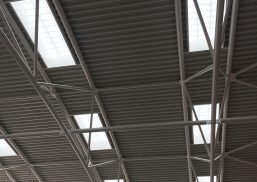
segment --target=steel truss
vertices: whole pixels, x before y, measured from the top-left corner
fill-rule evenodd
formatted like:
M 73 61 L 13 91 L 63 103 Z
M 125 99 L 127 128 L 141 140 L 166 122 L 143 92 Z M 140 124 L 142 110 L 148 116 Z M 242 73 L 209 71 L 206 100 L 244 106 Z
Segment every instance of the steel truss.
M 232 73 L 232 65 L 239 0 L 229 1 L 232 5 L 232 16 L 230 30 L 226 73 L 223 73 L 224 78 L 219 78 L 220 70 L 219 64 L 220 60 L 220 51 L 224 37 L 224 29 L 227 23 L 228 9 L 223 21 L 224 0 L 218 0 L 216 18 L 215 44 L 213 49 L 197 0 L 193 0 L 212 58 L 213 64 L 186 78 L 185 73 L 182 29 L 181 6 L 181 0 L 175 0 L 176 24 L 179 62 L 180 68 L 180 80 L 176 82 L 145 85 L 140 85 L 101 89 L 97 89 L 91 76 L 68 21 L 59 1 L 52 1 L 55 7 L 78 58 L 89 83 L 90 89 L 81 88 L 67 85 L 53 84 L 49 79 L 38 59 L 37 54 L 37 43 L 35 43 L 34 52 L 30 46 L 26 39 L 2 0 L 0 0 L 1 9 L 5 13 L 1 16 L 6 17 L 34 61 L 34 69 L 32 73 L 27 66 L 24 57 L 20 49 L 18 44 L 13 44 L 7 37 L 5 32 L 1 28 L 0 36 L 34 87 L 60 126 L 62 130 L 43 131 L 7 134 L 2 127 L 1 132 L 0 139 L 7 139 L 16 150 L 22 157 L 26 164 L 30 166 L 33 173 L 40 182 L 44 182 L 33 167 L 45 164 L 31 164 L 23 153 L 19 149 L 12 139 L 16 138 L 37 137 L 50 137 L 54 135 L 66 136 L 68 140 L 86 171 L 92 182 L 94 182 L 92 175 L 89 171 L 89 167 L 93 168 L 98 181 L 100 182 L 101 180 L 96 167 L 99 165 L 108 165 L 109 163 L 118 162 L 125 176 L 126 182 L 130 182 L 124 161 L 147 160 L 176 159 L 186 158 L 188 162 L 188 170 L 189 182 L 193 182 L 193 174 L 198 182 L 198 178 L 191 160 L 197 160 L 210 163 L 210 181 L 214 182 L 214 164 L 216 160 L 220 159 L 220 165 L 218 177 L 218 182 L 223 182 L 224 174 L 224 162 L 226 158 L 250 165 L 257 166 L 256 164 L 231 156 L 231 154 L 238 151 L 257 144 L 257 140 L 230 151 L 225 152 L 226 138 L 226 125 L 239 123 L 243 120 L 249 122 L 256 122 L 257 116 L 248 117 L 228 118 L 228 109 L 230 86 L 233 81 L 252 87 L 257 88 L 257 86 L 238 79 L 235 77 L 257 66 L 257 62 L 242 69 L 235 73 Z M 154 87 L 161 87 L 164 86 L 181 86 L 181 90 L 184 120 L 154 124 L 151 123 L 147 124 L 127 125 L 119 126 L 110 126 L 109 120 L 104 108 L 99 94 L 101 92 L 124 91 L 134 89 L 138 89 Z M 159 129 L 166 128 L 171 126 L 185 127 L 186 144 L 187 152 L 187 156 L 176 156 L 143 158 L 123 158 L 113 133 L 115 131 L 121 132 L 145 130 L 154 128 Z M 79 129 L 75 128 L 67 110 L 57 92 L 54 88 L 60 88 L 76 90 L 83 92 L 90 92 L 94 97 L 92 103 L 95 99 L 106 124 L 106 127 L 99 128 Z M 188 116 L 188 102 L 193 110 L 193 104 L 186 86 L 189 82 L 212 69 L 212 98 L 211 121 L 189 121 Z M 78 134 L 84 133 L 101 132 L 109 132 L 117 154 L 118 158 L 95 165 L 90 156 L 90 150 L 84 145 L 82 140 Z M 208 159 L 202 158 L 198 156 L 191 156 L 190 143 L 189 126 L 198 125 L 199 127 L 207 153 Z M 58 103 L 62 109 L 65 115 L 67 120 L 71 125 L 71 129 L 66 128 L 49 101 L 42 89 L 47 89 L 55 95 Z M 217 119 L 216 114 L 217 92 L 219 79 L 225 79 L 225 85 L 222 108 L 223 117 Z M 222 134 L 221 151 L 217 157 L 215 147 L 217 138 L 215 138 L 215 124 L 222 125 Z M 211 124 L 211 144 L 209 149 L 200 125 Z M 4 170 L 9 178 L 14 182 L 15 180 L 8 171 L 22 166 L 4 166 L 0 164 L 0 170 Z M 35 78 L 37 70 L 44 76 L 46 82 L 38 82 Z M 83 149 L 83 154 L 79 149 L 74 140 L 75 140 L 74 133 Z M 88 156 L 91 166 L 89 166 L 87 161 L 83 158 L 84 153 Z M 38 13 L 34 22 L 37 24 L 38 20 Z M 15 39 L 14 33 L 11 38 Z M 56 163 L 51 165 L 62 165 Z M 198 118 L 195 111 L 195 118 Z

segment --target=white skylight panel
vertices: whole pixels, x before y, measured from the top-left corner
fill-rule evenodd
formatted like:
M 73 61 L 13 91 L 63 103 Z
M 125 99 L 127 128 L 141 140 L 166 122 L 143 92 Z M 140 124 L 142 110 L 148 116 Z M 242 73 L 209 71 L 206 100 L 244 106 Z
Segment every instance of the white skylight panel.
M 188 14 L 189 44 L 189 51 L 193 51 L 206 50 L 208 49 L 208 47 L 205 36 L 202 29 L 196 10 L 194 4 L 193 0 L 188 0 Z M 217 0 L 198 0 L 198 3 L 204 20 L 211 42 L 213 46 L 214 44 L 215 31 L 216 17 L 216 10 Z
M 111 149 L 111 146 L 109 141 L 105 132 L 93 132 L 95 133 L 91 133 L 91 147 L 90 145 L 91 150 L 98 150 Z M 74 116 L 80 128 L 90 128 L 90 118 L 91 114 L 84 114 L 82 115 L 76 115 Z M 92 128 L 96 128 L 103 127 L 103 126 L 97 113 L 93 114 L 93 121 Z M 83 135 L 87 142 L 88 144 L 89 138 L 89 133 L 84 133 Z
M 202 105 L 195 105 L 194 108 L 196 112 L 199 121 L 200 120 L 211 120 L 211 104 L 206 104 Z M 201 136 L 201 134 L 198 126 L 194 125 L 196 126 L 193 126 L 193 132 L 194 140 L 194 144 L 203 144 L 204 142 Z M 201 125 L 201 127 L 202 129 L 207 143 L 210 143 L 210 136 L 211 130 L 211 126 L 210 124 L 208 125 Z M 219 108 L 219 104 L 217 104 L 216 118 L 218 118 Z M 193 121 L 197 121 L 196 120 L 192 111 Z M 216 128 L 217 130 L 217 127 Z
M 51 68 L 52 67 L 58 67 L 62 66 L 75 65 L 75 62 L 71 54 L 62 34 L 48 5 L 46 0 L 40 0 L 39 5 L 39 29 L 38 49 L 47 67 Z M 24 0 L 20 1 L 12 2 L 11 4 L 25 28 L 34 43 L 35 11 L 35 6 L 36 0 Z
M 10 146 L 4 139 L 0 139 L 0 157 L 9 156 L 16 156 L 17 154 L 15 152 Z
M 118 179 L 113 179 L 115 180 L 104 180 L 104 182 L 118 182 Z M 120 179 L 119 182 L 124 182 L 124 180 L 122 179 Z
M 198 178 L 199 182 L 210 182 L 210 176 L 198 176 Z M 214 182 L 218 181 L 217 180 L 217 178 L 215 175 L 214 177 Z

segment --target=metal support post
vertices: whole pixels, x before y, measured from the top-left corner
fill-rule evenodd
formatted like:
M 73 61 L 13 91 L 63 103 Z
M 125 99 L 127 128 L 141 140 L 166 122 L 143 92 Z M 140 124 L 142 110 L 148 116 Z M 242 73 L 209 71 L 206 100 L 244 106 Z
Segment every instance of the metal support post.
M 176 26 L 177 35 L 179 63 L 180 69 L 181 89 L 182 98 L 183 110 L 184 122 L 188 121 L 187 98 L 186 97 L 184 86 L 185 88 L 185 84 L 183 82 L 185 78 L 184 56 L 183 43 L 182 27 L 181 2 L 180 0 L 179 0 L 175 0 Z M 186 146 L 188 161 L 187 159 L 188 165 L 188 172 L 189 182 L 192 182 L 193 178 L 192 172 L 191 159 L 190 160 L 191 155 L 190 142 L 189 127 L 187 126 L 185 126 L 185 130 Z
M 234 49 L 235 37 L 237 20 L 238 12 L 239 0 L 234 0 L 233 2 L 232 11 L 232 15 L 230 31 L 229 43 L 227 59 L 227 66 L 226 73 L 229 77 L 231 75 L 233 58 L 234 53 Z M 226 131 L 227 125 L 225 122 L 222 126 L 222 134 L 221 153 L 221 161 L 220 159 L 221 164 L 220 167 L 221 167 L 220 171 L 220 175 L 218 180 L 221 182 L 223 182 L 224 178 L 224 163 L 225 157 L 224 155 L 226 151 L 225 152 L 226 140 Z M 228 117 L 229 97 L 231 80 L 228 78 L 226 78 L 225 85 L 226 85 L 228 90 L 227 91 L 225 97 L 223 114 L 223 118 L 227 118 Z
M 212 90 L 212 94 L 211 117 L 211 136 L 210 155 L 210 182 L 214 182 L 214 170 L 215 144 L 215 138 L 216 118 L 217 94 L 218 88 L 219 72 L 220 52 L 221 46 L 221 42 L 222 24 L 223 18 L 224 4 L 224 0 L 218 0 L 217 3 L 216 23 L 215 36 L 214 54 L 213 71 Z

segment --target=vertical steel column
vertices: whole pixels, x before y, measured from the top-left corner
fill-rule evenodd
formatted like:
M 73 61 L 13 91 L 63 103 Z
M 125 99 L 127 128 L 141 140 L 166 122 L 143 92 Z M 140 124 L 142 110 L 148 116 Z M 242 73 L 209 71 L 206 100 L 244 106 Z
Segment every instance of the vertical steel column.
M 216 23 L 215 35 L 214 50 L 214 59 L 213 68 L 212 85 L 211 112 L 211 136 L 210 155 L 210 182 L 214 182 L 214 171 L 215 143 L 215 134 L 216 120 L 217 100 L 219 73 L 220 54 L 221 44 L 222 25 L 223 19 L 224 4 L 224 0 L 217 0 L 217 4 Z
M 59 15 L 65 29 L 73 47 L 76 54 L 80 63 L 84 73 L 92 90 L 96 90 L 94 82 L 88 68 L 85 60 L 81 52 L 78 44 L 71 28 L 68 21 L 63 9 L 59 1 L 53 1 L 54 4 L 56 8 L 58 15 Z M 111 139 L 118 157 L 121 161 L 121 165 L 126 181 L 126 182 L 130 182 L 130 181 L 126 168 L 125 164 L 122 157 L 121 152 L 118 145 L 113 133 L 114 132 L 109 132 L 110 136 Z M 106 112 L 103 106 L 99 93 L 98 94 L 96 91 L 95 96 L 96 101 L 101 113 L 106 125 L 106 126 L 110 126 L 110 123 Z
M 184 121 L 188 121 L 188 115 L 187 102 L 187 98 L 185 92 L 185 85 L 183 82 L 185 78 L 184 56 L 183 43 L 182 27 L 181 2 L 180 0 L 179 0 L 175 0 L 175 4 L 176 24 L 177 37 L 178 49 L 179 63 L 180 69 L 181 89 L 182 97 L 183 111 Z M 187 156 L 188 168 L 189 182 L 192 182 L 193 178 L 192 171 L 191 158 L 190 139 L 189 130 L 189 126 L 185 126 L 185 134 L 186 142 Z
M 228 49 L 227 62 L 226 74 L 230 76 L 231 75 L 233 58 L 234 51 L 234 47 L 236 30 L 237 20 L 239 4 L 239 0 L 233 0 L 232 12 L 231 19 L 230 32 Z M 221 161 L 220 178 L 220 182 L 223 182 L 224 178 L 224 163 L 225 157 L 224 155 L 226 151 L 225 152 L 226 138 L 226 130 L 227 124 L 225 123 L 223 123 L 222 128 L 222 135 L 221 154 Z M 228 107 L 229 101 L 230 85 L 231 83 L 229 79 L 227 78 L 226 77 L 225 85 L 227 85 L 228 89 L 226 93 L 225 98 L 223 114 L 223 118 L 227 118 L 228 116 Z

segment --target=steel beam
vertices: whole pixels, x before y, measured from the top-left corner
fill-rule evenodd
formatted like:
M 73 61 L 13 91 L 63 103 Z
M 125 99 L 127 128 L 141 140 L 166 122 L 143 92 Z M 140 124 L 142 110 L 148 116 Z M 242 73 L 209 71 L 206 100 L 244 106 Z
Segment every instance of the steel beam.
M 227 63 L 226 74 L 230 77 L 231 75 L 233 58 L 234 52 L 235 36 L 236 32 L 236 28 L 238 12 L 239 0 L 234 0 L 233 2 L 231 20 L 230 32 L 228 50 L 227 59 Z M 224 163 L 225 157 L 224 155 L 226 151 L 225 152 L 226 140 L 226 131 L 227 125 L 225 122 L 222 126 L 222 135 L 221 154 L 221 166 L 219 178 L 218 180 L 221 182 L 225 181 L 224 180 Z M 231 80 L 228 78 L 226 78 L 225 85 L 227 88 L 226 94 L 225 96 L 223 114 L 223 118 L 227 118 L 228 116 L 229 99 L 230 89 Z
M 225 39 L 226 31 L 226 27 L 228 23 L 228 21 L 230 9 L 232 5 L 232 0 L 226 0 L 226 9 L 223 22 L 222 29 L 222 44 L 224 48 Z
M 189 93 L 186 87 L 184 87 L 186 96 L 187 96 L 192 112 L 193 110 L 193 114 L 195 117 L 196 121 L 199 121 L 197 114 L 194 108 L 194 106 Z M 204 135 L 203 131 L 201 127 L 201 125 L 198 125 L 199 130 L 204 143 L 205 148 L 207 153 L 210 159 L 210 153 L 209 148 L 207 144 L 206 139 Z
M 36 0 L 35 9 L 35 29 L 34 33 L 35 31 L 34 40 L 34 57 L 33 62 L 34 60 L 33 70 L 33 74 L 36 79 L 37 72 L 38 58 L 38 40 L 39 24 L 39 2 L 41 1 L 37 0 Z
M 181 1 L 179 0 L 175 0 L 175 8 L 176 26 L 177 38 L 178 48 L 179 64 L 180 72 L 181 88 L 181 92 L 183 109 L 183 113 L 184 121 L 187 122 L 188 120 L 187 98 L 185 93 L 185 89 L 186 85 L 182 82 L 185 80 L 185 75 L 184 56 L 183 44 L 182 25 L 181 5 Z M 191 158 L 190 160 L 191 154 L 191 150 L 189 126 L 185 126 L 185 134 L 186 144 L 187 156 L 188 168 L 188 172 L 189 182 L 192 182 L 193 178 L 192 169 Z
M 78 44 L 72 30 L 70 26 L 67 18 L 61 5 L 59 1 L 53 1 L 54 4 L 56 8 L 57 13 L 58 13 L 69 38 L 76 54 L 81 65 L 84 73 L 87 79 L 91 89 L 94 90 L 96 89 L 94 82 L 92 78 L 89 70 L 86 64 L 86 62 L 81 52 Z M 113 133 L 114 132 L 109 132 L 110 136 L 111 139 L 118 157 L 121 161 L 121 165 L 123 172 L 125 176 L 126 182 L 130 182 L 129 176 L 127 172 L 125 164 L 122 160 L 122 157 L 121 152 L 118 145 Z M 106 112 L 103 105 L 99 94 L 97 93 L 96 92 L 95 97 L 96 101 L 101 113 L 106 125 L 106 126 L 110 126 L 110 123 Z
M 217 96 L 219 76 L 219 68 L 220 56 L 221 42 L 222 24 L 223 18 L 224 4 L 224 0 L 218 0 L 217 3 L 216 23 L 215 33 L 214 52 L 214 54 L 213 59 L 214 57 L 213 68 L 212 92 L 211 111 L 211 135 L 210 154 L 210 182 L 214 182 L 214 165 L 215 159 L 214 161 L 215 151 L 215 136 L 216 120 L 217 100 Z
M 237 76 L 247 71 L 256 67 L 257 67 L 257 62 L 254 63 L 236 72 L 235 75 Z
M 73 129 L 67 131 L 72 134 L 95 132 L 114 132 L 112 131 L 120 132 L 139 131 L 148 130 L 165 129 L 177 127 L 193 126 L 200 125 L 210 124 L 212 120 L 201 120 L 197 121 L 175 121 L 163 122 L 155 123 L 135 124 L 131 124 L 116 126 L 102 127 L 98 128 L 84 129 Z M 44 137 L 54 135 L 54 136 L 59 135 L 64 135 L 64 132 L 60 130 L 51 130 L 47 131 L 40 131 L 17 133 L 0 135 L 0 139 L 26 138 L 27 137 L 37 137 L 41 136 Z M 253 116 L 251 117 L 243 117 L 227 118 L 223 118 L 215 122 L 215 124 L 222 123 L 238 124 L 240 125 L 244 120 L 244 124 L 247 123 L 255 123 L 257 119 L 257 116 Z M 249 144 L 242 146 L 242 149 L 253 145 L 257 143 L 257 141 L 256 141 Z M 237 150 L 241 150 L 241 146 L 239 149 L 234 149 Z
M 248 86 L 256 89 L 257 88 L 257 84 L 256 86 L 255 84 L 244 81 L 243 81 L 239 79 L 234 79 L 234 81 L 240 83 L 240 84 Z
M 204 21 L 199 5 L 197 0 L 193 0 L 196 10 L 198 17 L 200 21 L 201 26 L 205 36 L 207 44 L 211 54 L 212 59 L 213 57 L 213 46 L 212 46 L 210 38 L 205 24 Z
M 225 155 L 229 155 L 233 153 L 237 152 L 246 148 L 253 146 L 257 144 L 257 141 L 255 141 L 250 143 L 249 143 L 239 147 L 230 151 L 225 153 Z

